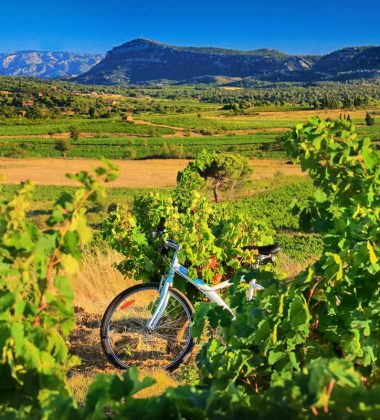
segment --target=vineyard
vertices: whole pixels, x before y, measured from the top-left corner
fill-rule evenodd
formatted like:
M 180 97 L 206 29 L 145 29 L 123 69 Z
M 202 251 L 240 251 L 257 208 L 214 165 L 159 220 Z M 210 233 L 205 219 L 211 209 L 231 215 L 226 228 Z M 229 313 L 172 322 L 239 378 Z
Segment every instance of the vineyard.
M 0 158 L 36 158 L 41 157 L 96 158 L 103 156 L 109 159 L 136 160 L 154 158 L 194 158 L 204 149 L 211 151 L 217 146 L 219 151 L 237 153 L 250 158 L 285 159 L 284 135 L 297 124 L 305 121 L 316 113 L 326 119 L 348 119 L 356 124 L 359 134 L 370 137 L 374 141 L 380 142 L 378 110 L 380 87 L 377 81 L 367 84 L 321 84 L 314 87 L 289 84 L 254 85 L 234 90 L 223 89 L 216 86 L 161 86 L 121 88 L 117 87 L 96 87 L 96 91 L 89 87 L 61 82 L 44 82 L 25 79 L 0 78 Z M 374 124 L 368 125 L 365 118 L 368 111 Z
M 165 138 L 149 137 L 149 139 L 104 137 L 81 138 L 71 145 L 66 156 L 73 158 L 96 158 L 101 154 L 110 159 L 130 159 L 165 158 L 194 158 L 202 149 L 213 150 L 217 144 L 221 151 L 232 151 L 250 157 L 273 158 L 285 156 L 278 144 L 275 135 L 262 133 L 254 136 L 209 136 L 182 138 Z M 51 138 L 21 138 L 15 139 L 1 139 L 2 156 L 15 158 L 24 157 L 62 157 L 62 152 L 57 147 L 57 139 Z
M 284 416 L 291 418 L 378 418 L 380 414 L 380 309 L 380 157 L 375 143 L 377 132 L 370 127 L 355 127 L 351 120 L 310 118 L 307 123 L 298 123 L 281 136 L 281 152 L 308 173 L 308 178 L 280 176 L 253 181 L 247 159 L 233 154 L 235 149 L 212 151 L 216 144 L 216 137 L 188 137 L 200 149 L 197 158 L 179 173 L 175 189 L 148 191 L 104 188 L 118 177 L 118 167 L 106 160 L 96 169 L 69 176 L 82 187 L 64 188 L 36 187 L 28 181 L 19 187 L 5 186 L 0 201 L 0 418 L 68 418 L 73 419 L 134 418 L 191 419 L 264 418 Z M 75 400 L 67 378 L 80 360 L 69 352 L 68 345 L 75 321 L 73 284 L 81 267 L 83 255 L 94 243 L 111 248 L 119 255 L 117 271 L 140 282 L 160 280 L 164 261 L 157 251 L 157 240 L 150 235 L 162 216 L 166 217 L 169 237 L 183 245 L 179 255 L 190 273 L 213 285 L 230 277 L 234 284 L 224 296 L 236 313 L 236 320 L 226 311 L 203 300 L 180 284 L 175 284 L 196 303 L 193 331 L 198 341 L 196 360 L 182 384 L 162 391 L 158 396 L 146 394 L 155 381 L 141 376 L 134 367 L 122 374 L 99 374 L 91 384 L 82 401 Z M 269 266 L 259 274 L 248 266 L 257 259 L 257 252 L 245 249 L 249 244 L 268 245 L 275 240 L 282 245 L 288 264 L 300 264 L 290 277 L 287 265 Z M 246 286 L 239 281 L 243 273 L 249 279 L 259 275 L 264 288 L 251 302 L 246 299 Z M 253 121 L 227 124 L 226 129 L 254 127 Z M 183 118 L 178 125 L 182 128 L 199 129 L 192 120 Z M 173 123 L 169 117 L 156 117 L 160 124 Z M 228 199 L 233 192 L 235 200 Z

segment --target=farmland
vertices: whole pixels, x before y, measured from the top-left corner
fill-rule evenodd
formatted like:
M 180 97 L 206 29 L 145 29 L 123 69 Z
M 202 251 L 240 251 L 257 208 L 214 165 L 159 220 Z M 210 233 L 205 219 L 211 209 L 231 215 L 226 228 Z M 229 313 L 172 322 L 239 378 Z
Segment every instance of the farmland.
M 319 391 L 324 396 L 333 375 L 345 378 L 338 385 L 342 396 L 348 382 L 362 398 L 362 377 L 368 390 L 376 380 L 376 348 L 377 333 L 375 320 L 378 289 L 374 281 L 378 273 L 378 195 L 377 144 L 380 140 L 379 84 L 300 86 L 287 84 L 226 89 L 215 86 L 83 87 L 65 82 L 38 82 L 30 79 L 0 78 L 0 161 L 1 187 L 2 271 L 13 278 L 15 289 L 4 283 L 7 299 L 1 301 L 7 326 L 29 345 L 41 346 L 31 360 L 18 356 L 27 371 L 41 356 L 50 368 L 44 373 L 34 369 L 36 379 L 47 372 L 64 399 L 68 383 L 76 401 L 83 405 L 89 384 L 98 373 L 115 371 L 103 356 L 98 341 L 98 323 L 110 299 L 125 288 L 147 279 L 156 280 L 162 267 L 151 234 L 162 213 L 169 219 L 168 232 L 183 245 L 181 257 L 188 267 L 208 283 L 234 276 L 236 296 L 228 296 L 237 311 L 236 324 L 194 294 L 188 295 L 199 304 L 199 310 L 219 331 L 215 338 L 206 330 L 193 356 L 176 374 L 168 375 L 160 371 L 142 371 L 157 378 L 159 384 L 137 395 L 141 398 L 161 394 L 170 386 L 180 387 L 162 398 L 177 398 L 185 406 L 180 386 L 195 385 L 201 388 L 186 388 L 194 400 L 210 398 L 201 393 L 224 395 L 226 402 L 234 398 L 224 383 L 236 383 L 234 390 L 245 411 L 248 398 L 261 405 L 264 397 L 276 405 L 270 392 L 273 383 L 284 396 L 283 384 L 289 382 L 298 396 L 311 391 L 299 391 L 310 375 L 323 375 Z M 212 181 L 206 176 L 199 190 L 176 175 L 190 168 L 200 154 L 215 160 L 214 151 L 241 155 L 234 161 L 247 166 L 248 177 L 239 189 L 235 178 L 221 190 L 219 201 L 214 198 Z M 253 243 L 265 245 L 276 241 L 281 247 L 277 266 L 264 269 L 266 291 L 248 304 L 239 282 L 241 272 L 236 262 L 248 257 L 242 246 Z M 22 388 L 21 373 L 9 361 L 9 381 Z M 103 156 L 119 167 L 117 180 L 112 165 L 93 173 Z M 117 384 L 106 381 L 96 388 L 117 396 Z M 314 395 L 304 402 L 310 412 L 323 405 Z M 65 346 L 72 355 L 80 355 L 83 363 L 73 368 Z M 25 283 L 29 286 L 32 304 L 22 301 Z M 356 275 L 372 292 L 370 297 L 355 282 Z M 64 174 L 90 171 L 70 179 Z M 44 293 L 52 311 L 44 311 Z M 58 325 L 65 335 L 65 342 L 53 326 Z M 224 412 L 235 414 L 233 402 Z M 46 358 L 52 348 L 58 349 L 53 357 Z M 9 341 L 9 352 L 19 350 Z M 30 178 L 36 185 L 20 184 Z M 293 162 L 290 156 L 301 159 L 301 164 Z M 328 142 L 318 141 L 320 132 Z M 365 120 L 369 113 L 372 118 L 370 125 Z M 74 306 L 77 325 L 73 328 Z M 107 181 L 107 195 L 101 186 Z M 188 292 L 180 282 L 175 286 Z M 319 114 L 324 120 L 310 119 Z M 371 141 L 358 141 L 366 135 Z M 49 280 L 49 287 L 38 288 Z M 216 263 L 217 277 L 211 268 Z M 116 412 L 123 403 L 114 404 Z M 329 363 L 324 371 L 320 363 Z M 17 329 L 24 321 L 28 326 Z M 250 356 L 256 352 L 260 360 Z
M 19 183 L 30 179 L 40 185 L 76 185 L 75 181 L 68 179 L 65 175 L 69 172 L 73 173 L 82 170 L 88 170 L 96 166 L 97 160 L 79 159 L 22 159 L 0 159 L 0 171 L 5 176 L 8 183 Z M 184 159 L 146 159 L 139 161 L 114 161 L 120 169 L 120 176 L 112 185 L 112 187 L 141 188 L 162 188 L 175 186 L 177 173 L 185 168 L 189 161 Z M 251 179 L 270 179 L 274 177 L 295 176 L 303 176 L 299 165 L 289 165 L 282 161 L 257 159 L 248 161 L 254 171 Z
M 111 159 L 183 158 L 194 158 L 202 149 L 211 150 L 216 148 L 220 151 L 237 153 L 252 158 L 275 159 L 286 158 L 283 147 L 283 137 L 290 128 L 308 118 L 313 113 L 290 112 L 286 119 L 284 113 L 272 113 L 249 117 L 212 117 L 202 118 L 191 116 L 142 116 L 141 123 L 127 123 L 114 120 L 96 121 L 84 121 L 73 119 L 54 122 L 8 122 L 0 126 L 0 156 L 21 158 L 58 157 L 63 155 L 57 148 L 57 140 L 66 138 L 71 144 L 66 156 L 72 158 L 95 158 L 102 156 Z M 380 121 L 371 127 L 364 125 L 365 111 L 353 112 L 359 133 L 370 137 L 375 141 L 380 141 L 379 129 Z M 69 129 L 73 127 L 79 131 L 79 138 L 71 142 Z M 323 113 L 330 118 L 337 117 L 337 112 L 332 111 Z
M 96 90 L 89 87 L 59 82 L 38 82 L 24 79 L 20 82 L 10 78 L 1 78 L 0 83 L 0 156 L 21 158 L 56 157 L 63 156 L 57 142 L 67 139 L 68 144 L 65 154 L 68 158 L 96 158 L 103 156 L 110 159 L 193 158 L 203 149 L 237 153 L 252 159 L 286 159 L 282 140 L 285 134 L 294 126 L 317 114 L 324 118 L 348 118 L 356 124 L 359 132 L 379 142 L 379 110 L 380 86 L 375 82 L 371 85 L 346 85 L 345 97 L 339 84 L 311 88 L 284 84 L 256 86 L 232 91 L 206 85 L 182 87 L 138 87 L 126 89 L 100 87 Z M 368 111 L 375 117 L 375 125 L 366 126 L 365 116 Z M 287 97 L 287 101 L 279 101 L 279 97 Z M 327 109 L 327 105 L 334 105 L 336 109 Z M 354 102 L 362 105 L 354 108 Z M 312 105 L 306 101 L 313 99 Z

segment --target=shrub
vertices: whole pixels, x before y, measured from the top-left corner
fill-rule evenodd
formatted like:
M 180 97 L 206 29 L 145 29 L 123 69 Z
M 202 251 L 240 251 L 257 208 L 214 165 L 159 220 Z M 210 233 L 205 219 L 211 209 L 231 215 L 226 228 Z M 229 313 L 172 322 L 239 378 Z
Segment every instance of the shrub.
M 70 126 L 69 129 L 70 138 L 74 141 L 78 140 L 80 136 L 80 133 L 77 127 L 73 126 Z
M 4 418 L 49 418 L 54 412 L 57 417 L 71 417 L 75 407 L 66 382 L 66 376 L 69 368 L 78 363 L 78 359 L 69 355 L 65 341 L 74 324 L 73 294 L 72 286 L 65 273 L 74 273 L 78 268 L 81 255 L 81 246 L 90 242 L 93 233 L 86 223 L 85 212 L 85 202 L 105 193 L 98 181 L 114 179 L 114 167 L 102 168 L 95 169 L 93 176 L 83 172 L 71 177 L 83 183 L 83 188 L 77 191 L 74 196 L 64 193 L 55 204 L 53 211 L 47 222 L 49 228 L 41 230 L 26 218 L 34 185 L 26 182 L 10 201 L 0 200 L 0 354 L 0 390 L 2 397 L 0 403 L 0 416 Z
M 367 126 L 371 126 L 375 124 L 375 120 L 374 116 L 367 112 L 366 114 L 365 121 Z
M 190 205 L 186 207 L 179 206 L 174 198 L 152 193 L 148 195 L 136 197 L 131 213 L 126 207 L 118 207 L 103 224 L 103 235 L 109 242 L 112 247 L 127 258 L 118 266 L 122 273 L 138 280 L 159 280 L 162 274 L 164 261 L 158 251 L 161 245 L 161 241 L 151 236 L 162 216 L 166 217 L 167 223 L 168 236 L 182 245 L 179 257 L 188 267 L 190 276 L 199 277 L 209 284 L 225 279 L 230 276 L 241 266 L 239 261 L 248 263 L 255 261 L 255 252 L 242 250 L 243 246 L 253 243 L 268 243 L 271 239 L 270 232 L 263 223 L 253 224 L 249 217 L 233 215 L 222 209 L 214 208 L 205 197 L 194 191 Z M 212 268 L 209 264 L 213 261 Z
M 66 158 L 66 156 L 67 152 L 71 150 L 72 147 L 70 139 L 58 139 L 55 143 L 55 149 L 61 152 L 64 157 Z
M 123 158 L 126 159 L 132 160 L 136 158 L 137 154 L 136 149 L 132 147 L 126 147 L 124 151 Z

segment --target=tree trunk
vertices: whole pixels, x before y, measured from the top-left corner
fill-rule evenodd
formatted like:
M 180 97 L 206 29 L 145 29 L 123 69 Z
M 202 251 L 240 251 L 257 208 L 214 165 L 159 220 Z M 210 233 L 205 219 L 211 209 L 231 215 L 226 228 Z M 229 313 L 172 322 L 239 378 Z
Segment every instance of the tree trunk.
M 219 201 L 219 194 L 218 190 L 220 186 L 220 182 L 217 182 L 214 187 L 213 191 L 214 195 L 214 199 L 217 204 Z
M 230 188 L 229 195 L 229 199 L 232 199 L 234 196 L 236 185 L 237 183 L 235 182 L 233 183 L 232 184 Z

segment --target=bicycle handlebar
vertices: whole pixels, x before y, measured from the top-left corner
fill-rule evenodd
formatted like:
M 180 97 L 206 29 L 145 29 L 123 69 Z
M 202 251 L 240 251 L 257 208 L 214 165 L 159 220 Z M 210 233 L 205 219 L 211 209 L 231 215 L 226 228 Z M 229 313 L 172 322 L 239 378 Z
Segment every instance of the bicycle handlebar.
M 165 217 L 161 217 L 156 229 L 153 233 L 154 238 L 155 237 L 160 236 L 162 239 L 165 245 L 165 247 L 169 247 L 175 249 L 177 252 L 181 248 L 179 244 L 177 244 L 171 240 L 170 239 L 166 239 L 165 240 L 164 235 L 166 232 L 165 226 L 166 222 L 166 218 Z
M 156 232 L 160 234 L 164 233 L 165 231 L 166 218 L 165 217 L 161 217 L 159 222 L 156 228 Z

